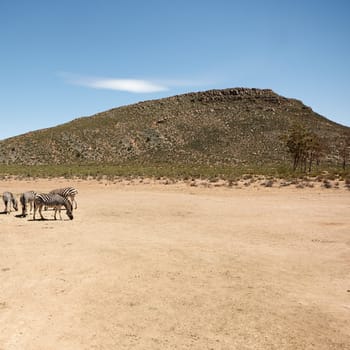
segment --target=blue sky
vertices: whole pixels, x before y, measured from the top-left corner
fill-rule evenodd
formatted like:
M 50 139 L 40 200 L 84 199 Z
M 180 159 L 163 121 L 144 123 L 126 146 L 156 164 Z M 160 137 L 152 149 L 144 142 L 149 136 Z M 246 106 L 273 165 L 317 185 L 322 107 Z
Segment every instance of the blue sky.
M 350 126 L 350 1 L 278 0 L 245 1 L 225 0 L 173 0 L 168 2 L 163 0 L 96 1 L 82 0 L 38 1 L 0 0 L 0 139 L 39 129 L 57 125 L 82 116 L 88 116 L 104 110 L 145 100 L 160 98 L 188 92 L 219 88 L 240 87 L 270 88 L 281 95 L 299 99 L 319 113 L 339 123 Z

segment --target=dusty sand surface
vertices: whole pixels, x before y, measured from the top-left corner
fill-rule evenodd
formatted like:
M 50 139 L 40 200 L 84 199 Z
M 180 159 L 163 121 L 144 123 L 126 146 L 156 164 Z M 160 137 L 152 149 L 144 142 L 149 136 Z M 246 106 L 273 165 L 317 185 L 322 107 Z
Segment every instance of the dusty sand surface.
M 70 184 L 79 188 L 78 207 L 71 222 L 62 211 L 63 221 L 53 221 L 53 211 L 44 212 L 47 221 L 33 221 L 29 218 L 17 218 L 15 213 L 0 215 L 0 350 L 161 349 L 328 349 L 350 349 L 350 191 L 343 189 L 248 188 L 244 189 L 190 187 L 182 184 L 164 185 L 131 185 L 86 181 L 67 181 L 63 180 L 0 181 L 0 191 L 9 190 L 17 194 L 27 190 L 45 191 Z

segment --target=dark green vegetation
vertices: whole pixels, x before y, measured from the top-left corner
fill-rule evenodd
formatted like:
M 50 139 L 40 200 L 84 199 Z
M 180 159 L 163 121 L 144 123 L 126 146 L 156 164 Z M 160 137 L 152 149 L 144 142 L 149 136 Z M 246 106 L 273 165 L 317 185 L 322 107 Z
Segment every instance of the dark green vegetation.
M 195 176 L 204 177 L 219 176 L 228 177 L 250 172 L 277 175 L 293 170 L 293 156 L 287 148 L 286 137 L 294 125 L 299 124 L 316 135 L 322 144 L 322 156 L 317 163 L 320 170 L 341 168 L 343 163 L 341 139 L 350 129 L 335 123 L 317 114 L 297 100 L 282 97 L 269 90 L 237 88 L 186 94 L 157 100 L 148 101 L 114 109 L 89 117 L 80 118 L 59 126 L 32 132 L 26 134 L 0 141 L 0 173 L 30 176 L 89 176 L 108 175 L 167 176 L 176 177 Z

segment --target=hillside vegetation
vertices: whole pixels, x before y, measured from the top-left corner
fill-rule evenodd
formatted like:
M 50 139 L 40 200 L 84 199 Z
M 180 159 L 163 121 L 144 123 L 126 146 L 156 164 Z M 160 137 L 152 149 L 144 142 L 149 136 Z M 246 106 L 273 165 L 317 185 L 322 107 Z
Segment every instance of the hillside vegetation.
M 152 100 L 113 109 L 88 117 L 83 117 L 55 127 L 32 132 L 0 141 L 0 164 L 28 166 L 37 165 L 76 165 L 87 166 L 140 164 L 146 166 L 157 164 L 169 164 L 187 166 L 250 166 L 254 167 L 289 164 L 290 158 L 282 137 L 294 123 L 301 123 L 319 135 L 327 146 L 327 155 L 322 162 L 335 165 L 340 161 L 337 146 L 339 139 L 349 128 L 335 123 L 317 114 L 298 100 L 282 97 L 270 90 L 264 89 L 231 88 L 227 89 L 185 94 L 157 100 Z

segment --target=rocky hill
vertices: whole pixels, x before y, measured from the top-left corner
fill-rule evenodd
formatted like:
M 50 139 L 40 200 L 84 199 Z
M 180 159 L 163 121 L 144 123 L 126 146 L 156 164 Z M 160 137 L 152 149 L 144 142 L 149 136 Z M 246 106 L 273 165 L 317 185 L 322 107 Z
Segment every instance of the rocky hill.
M 300 122 L 321 136 L 329 146 L 328 162 L 336 161 L 337 155 L 336 145 L 340 136 L 349 128 L 335 123 L 317 114 L 298 100 L 282 97 L 270 90 L 264 89 L 231 88 L 229 89 L 192 93 L 156 100 L 147 101 L 106 111 L 90 117 L 83 117 L 55 127 L 32 132 L 0 141 L 0 163 L 29 165 L 46 164 L 123 164 L 130 162 L 146 164 L 162 163 L 191 164 L 261 164 L 282 163 L 290 158 L 280 137 L 296 122 Z

